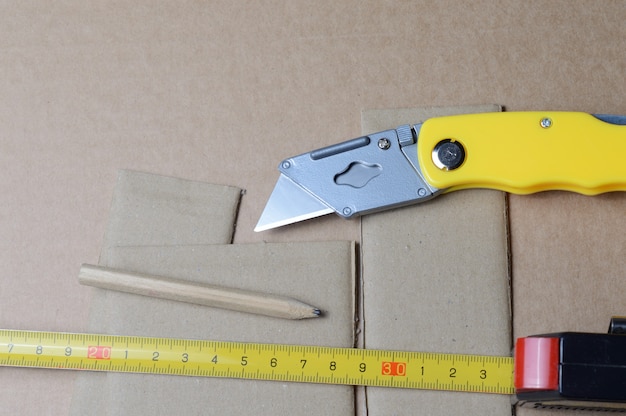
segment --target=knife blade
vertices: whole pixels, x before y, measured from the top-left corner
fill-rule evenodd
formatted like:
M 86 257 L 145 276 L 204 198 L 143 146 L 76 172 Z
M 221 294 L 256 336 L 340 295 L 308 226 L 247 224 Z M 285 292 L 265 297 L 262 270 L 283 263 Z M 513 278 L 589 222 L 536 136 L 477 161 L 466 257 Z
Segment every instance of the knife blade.
M 255 229 L 261 231 L 332 213 L 348 218 L 426 201 L 443 193 L 468 188 L 490 188 L 518 194 L 525 194 L 549 190 L 563 190 L 589 195 L 626 190 L 626 116 L 572 112 L 538 111 L 470 114 L 431 118 L 423 122 L 371 134 L 288 158 L 279 163 L 280 176 Z

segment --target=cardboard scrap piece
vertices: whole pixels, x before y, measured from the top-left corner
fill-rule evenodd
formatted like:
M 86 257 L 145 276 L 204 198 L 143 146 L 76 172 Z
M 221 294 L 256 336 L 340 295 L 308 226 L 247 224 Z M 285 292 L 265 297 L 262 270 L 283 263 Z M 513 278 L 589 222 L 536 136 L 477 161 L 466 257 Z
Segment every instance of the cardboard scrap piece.
M 442 195 L 426 203 L 367 216 L 362 218 L 362 290 L 364 347 L 371 348 L 495 355 L 511 355 L 511 341 L 510 284 L 508 258 L 506 200 L 505 193 L 488 190 L 468 190 Z M 448 392 L 374 388 L 365 388 L 367 415 L 374 416 L 387 414 L 394 408 L 394 414 L 421 415 L 511 415 L 511 405 L 509 396 Z M 463 107 L 367 111 L 362 114 L 363 133 L 379 131 L 409 123 L 417 123 L 431 117 L 456 113 L 471 113 L 501 110 L 498 106 Z
M 355 270 L 355 248 L 353 242 L 229 245 L 231 230 L 215 229 L 217 244 L 199 243 L 192 227 L 176 235 L 176 244 L 167 245 L 167 225 L 157 233 L 146 232 L 154 222 L 177 224 L 190 212 L 187 204 L 175 202 L 180 196 L 178 187 L 160 177 L 144 178 L 144 191 L 129 185 L 137 177 L 122 175 L 120 190 L 116 194 L 107 235 L 107 244 L 102 251 L 100 265 L 144 273 L 185 278 L 194 281 L 269 292 L 290 296 L 319 306 L 325 313 L 324 318 L 294 321 L 248 314 L 98 289 L 90 316 L 90 332 L 199 339 L 353 346 L 353 290 Z M 70 414 L 122 415 L 127 414 L 272 414 L 350 414 L 354 412 L 353 391 L 350 387 L 187 377 L 105 373 L 84 373 L 78 378 Z M 233 218 L 237 204 L 230 198 L 207 198 L 205 213 L 212 218 Z M 148 237 L 144 240 L 126 235 L 121 225 L 130 221 L 112 217 L 126 216 L 129 209 L 135 211 L 136 224 L 130 224 L 127 233 L 135 232 Z M 134 198 L 126 193 L 131 191 L 152 196 L 125 206 L 118 201 L 129 201 Z M 193 192 L 185 194 L 188 202 L 197 200 Z M 154 210 L 151 215 L 143 215 L 142 203 L 149 210 Z M 193 219 L 201 223 L 208 219 L 200 214 Z M 133 245 L 119 246 L 121 240 Z M 144 193 L 145 188 L 151 189 L 152 193 Z
M 211 244 L 231 243 L 234 232 L 234 227 L 242 190 L 236 187 L 211 184 L 133 171 L 121 170 L 119 174 L 113 197 L 110 216 L 104 238 L 103 248 L 142 245 Z
M 113 248 L 109 250 L 107 266 L 135 272 L 173 276 L 184 276 L 190 281 L 242 288 L 290 296 L 322 308 L 325 314 L 322 318 L 297 321 L 280 319 L 116 292 L 115 308 L 100 313 L 108 317 L 110 333 L 182 338 L 257 342 L 351 346 L 353 341 L 353 287 L 355 263 L 354 242 L 318 242 L 314 243 L 294 243 Z M 210 410 L 220 414 L 249 414 L 252 408 L 255 414 L 311 414 L 322 410 L 322 414 L 353 414 L 353 392 L 351 387 L 183 377 L 117 374 L 111 373 L 93 385 L 87 397 L 100 396 L 104 390 L 112 400 L 104 403 L 102 414 L 201 414 Z M 319 396 L 325 399 L 318 403 Z
M 171 236 L 176 233 L 180 244 L 183 233 L 187 244 L 192 239 L 197 244 L 226 244 L 231 242 L 234 229 L 234 222 L 242 190 L 234 187 L 226 187 L 139 172 L 122 170 L 119 174 L 113 197 L 102 251 L 100 257 L 100 264 L 107 264 L 110 250 L 116 247 L 149 245 L 154 246 L 173 244 Z M 97 411 L 101 414 L 111 414 L 110 406 L 115 400 L 111 388 L 111 374 L 101 373 L 85 373 L 77 376 L 71 407 L 71 415 L 78 415 Z M 89 331 L 116 335 L 117 321 L 120 316 L 128 318 L 120 306 L 120 298 L 125 298 L 123 294 L 95 288 L 90 313 Z M 192 205 L 196 213 L 203 209 L 205 213 L 191 225 L 190 214 Z M 186 205 L 179 202 L 186 201 Z

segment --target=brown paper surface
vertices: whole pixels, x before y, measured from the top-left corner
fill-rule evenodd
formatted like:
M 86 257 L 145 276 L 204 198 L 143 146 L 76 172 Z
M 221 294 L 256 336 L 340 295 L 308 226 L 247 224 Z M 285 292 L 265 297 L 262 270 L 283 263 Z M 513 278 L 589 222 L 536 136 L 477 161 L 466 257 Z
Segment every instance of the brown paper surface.
M 362 256 L 363 330 L 365 347 L 417 351 L 496 355 L 509 355 L 511 350 L 510 285 L 508 259 L 506 202 L 505 193 L 489 190 L 472 190 L 449 193 L 422 204 L 362 217 Z M 448 415 L 452 414 L 481 415 L 489 414 L 502 415 L 511 414 L 510 399 L 505 396 L 376 388 L 367 387 L 365 391 L 367 415 L 386 415 L 391 407 L 395 414 L 418 415 Z M 471 106 L 467 107 L 368 111 L 363 113 L 363 131 L 379 131 L 409 122 L 417 123 L 433 116 L 501 110 L 498 106 Z
M 129 271 L 155 275 L 183 277 L 191 281 L 286 295 L 313 304 L 325 312 L 323 318 L 294 321 L 205 307 L 196 305 L 98 289 L 92 305 L 89 331 L 99 333 L 194 339 L 345 346 L 353 346 L 353 312 L 355 260 L 355 248 L 352 242 L 249 244 L 217 244 L 229 241 L 240 192 L 217 186 L 134 172 L 122 172 L 115 192 L 100 265 Z M 135 414 L 199 414 L 213 408 L 228 414 L 247 414 L 252 407 L 257 414 L 310 414 L 320 410 L 325 414 L 348 414 L 353 412 L 353 392 L 350 386 L 308 386 L 301 384 L 146 375 L 108 373 L 104 374 L 84 373 L 77 380 L 70 414 L 130 415 Z M 326 397 L 322 405 L 316 402 L 319 395 Z
M 333 215 L 262 233 L 252 231 L 279 175 L 275 167 L 284 158 L 359 136 L 362 109 L 503 103 L 507 110 L 564 110 L 626 114 L 626 57 L 624 51 L 626 8 L 622 1 L 554 0 L 403 1 L 347 0 L 239 2 L 216 0 L 97 2 L 90 0 L 26 0 L 2 4 L 0 16 L 0 205 L 1 325 L 7 328 L 64 331 L 87 331 L 93 289 L 77 284 L 76 275 L 81 263 L 98 263 L 118 170 L 131 169 L 246 189 L 237 220 L 234 243 L 360 240 L 359 221 L 343 221 Z M 539 333 L 549 326 L 561 331 L 571 326 L 604 331 L 609 310 L 618 309 L 611 294 L 591 297 L 600 273 L 614 293 L 619 293 L 624 279 L 622 263 L 604 260 L 604 254 L 622 248 L 624 202 L 607 202 L 616 208 L 605 212 L 604 202 L 583 203 L 562 193 L 549 196 L 551 203 L 539 203 L 544 196 L 511 198 L 514 249 L 527 255 L 513 253 L 515 273 L 527 276 L 528 290 L 514 303 L 518 317 L 529 307 L 520 334 Z M 3 367 L 0 372 L 0 413 L 67 415 L 77 373 Z M 566 238 L 536 242 L 533 237 L 543 229 L 561 233 L 564 226 L 582 234 L 556 234 Z M 568 287 L 579 270 L 572 290 L 548 292 L 548 288 Z M 574 221 L 564 224 L 553 212 L 565 213 Z M 579 248 L 587 241 L 594 243 L 586 251 Z M 576 266 L 564 273 L 563 264 Z

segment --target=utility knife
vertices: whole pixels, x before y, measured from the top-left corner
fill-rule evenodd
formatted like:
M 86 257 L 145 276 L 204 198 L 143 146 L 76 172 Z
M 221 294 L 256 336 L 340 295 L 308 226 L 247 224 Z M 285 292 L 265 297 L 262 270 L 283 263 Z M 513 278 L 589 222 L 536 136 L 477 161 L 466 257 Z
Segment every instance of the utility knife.
M 548 111 L 544 112 L 504 112 L 456 115 L 432 118 L 414 125 L 403 125 L 396 128 L 367 135 L 285 159 L 279 165 L 280 176 L 255 229 L 261 231 L 332 213 L 347 218 L 426 201 L 443 193 L 468 188 L 486 188 L 521 194 L 550 190 L 562 190 L 591 195 L 614 191 L 626 191 L 626 116 Z

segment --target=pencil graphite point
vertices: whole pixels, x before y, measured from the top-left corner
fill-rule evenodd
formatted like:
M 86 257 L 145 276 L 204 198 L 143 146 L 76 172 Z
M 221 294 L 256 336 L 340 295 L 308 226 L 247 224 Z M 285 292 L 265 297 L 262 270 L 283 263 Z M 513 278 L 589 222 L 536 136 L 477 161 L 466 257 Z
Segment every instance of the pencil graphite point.
M 313 309 L 313 315 L 314 313 L 315 317 L 321 317 L 322 315 L 322 311 L 320 309 L 316 308 Z

